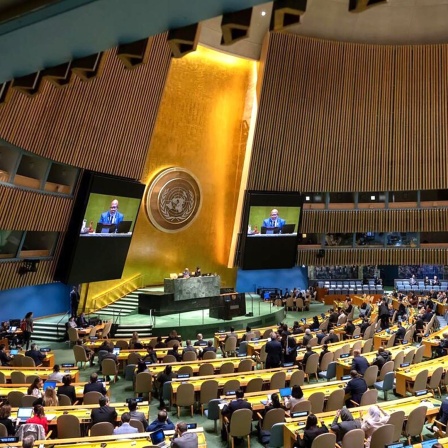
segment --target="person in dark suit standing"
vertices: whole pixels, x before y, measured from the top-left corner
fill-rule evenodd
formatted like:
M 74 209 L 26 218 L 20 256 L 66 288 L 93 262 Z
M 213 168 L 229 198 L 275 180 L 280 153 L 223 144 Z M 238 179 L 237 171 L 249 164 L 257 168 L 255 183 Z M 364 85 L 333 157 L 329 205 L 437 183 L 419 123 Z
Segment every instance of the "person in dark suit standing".
M 229 422 L 234 411 L 241 409 L 248 409 L 252 410 L 252 407 L 250 403 L 244 400 L 244 393 L 242 389 L 238 389 L 236 392 L 236 399 L 231 401 L 229 404 L 224 406 L 221 412 L 222 416 L 228 418 Z M 222 426 L 221 435 L 223 440 L 226 440 L 227 438 L 228 427 L 223 424 Z
M 266 360 L 266 367 L 267 369 L 279 367 L 282 361 L 282 347 L 281 342 L 277 340 L 277 336 L 275 332 L 273 332 L 269 335 L 271 340 L 267 342 L 265 351 L 267 355 Z
M 406 329 L 403 327 L 401 322 L 399 320 L 397 323 L 398 328 L 395 334 L 395 345 L 401 344 L 399 343 L 404 340 L 406 332 Z
M 76 317 L 77 315 L 80 299 L 80 295 L 76 286 L 73 286 L 72 290 L 70 293 L 70 303 L 71 317 Z
M 361 352 L 358 350 L 354 350 L 353 355 L 354 356 L 352 364 L 351 369 L 355 371 L 361 375 L 364 375 L 365 372 L 369 366 L 369 363 L 365 357 L 361 356 Z
M 385 329 L 389 328 L 389 311 L 386 300 L 384 297 L 378 307 L 378 315 L 381 321 L 381 329 Z
M 111 203 L 109 211 L 102 213 L 100 218 L 99 223 L 106 224 L 115 224 L 117 225 L 124 220 L 124 216 L 122 213 L 118 212 L 119 204 L 118 200 L 114 199 Z
M 360 403 L 363 393 L 367 391 L 368 387 L 364 379 L 359 376 L 357 370 L 350 371 L 351 379 L 347 384 L 345 388 L 345 393 L 350 396 L 346 401 L 346 407 L 354 407 L 357 406 L 351 402 L 353 401 L 357 403 Z
M 100 394 L 106 395 L 107 392 L 102 382 L 98 382 L 98 377 L 97 373 L 92 373 L 90 376 L 90 382 L 85 385 L 84 387 L 84 391 L 83 393 L 85 394 L 92 391 L 96 391 L 102 393 Z
M 99 400 L 99 408 L 92 410 L 91 415 L 91 419 L 92 425 L 96 423 L 103 422 L 110 422 L 115 426 L 116 421 L 117 417 L 117 413 L 114 407 L 109 407 L 109 398 L 103 395 Z

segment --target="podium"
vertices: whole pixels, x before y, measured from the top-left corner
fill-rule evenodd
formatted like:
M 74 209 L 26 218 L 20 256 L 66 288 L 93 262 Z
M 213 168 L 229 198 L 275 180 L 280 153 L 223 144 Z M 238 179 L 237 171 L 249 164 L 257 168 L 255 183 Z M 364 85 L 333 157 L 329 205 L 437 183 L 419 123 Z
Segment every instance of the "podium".
M 230 320 L 234 317 L 243 316 L 246 314 L 246 302 L 244 293 L 238 293 L 234 292 L 232 293 L 222 294 L 219 296 L 212 298 L 210 301 L 209 317 L 225 320 Z

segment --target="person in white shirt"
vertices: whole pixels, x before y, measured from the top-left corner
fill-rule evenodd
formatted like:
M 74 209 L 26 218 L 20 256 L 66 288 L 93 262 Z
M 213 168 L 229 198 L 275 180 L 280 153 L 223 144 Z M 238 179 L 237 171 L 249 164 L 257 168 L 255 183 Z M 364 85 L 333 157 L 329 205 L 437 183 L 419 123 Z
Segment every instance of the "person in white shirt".
M 52 373 L 48 376 L 48 380 L 57 381 L 55 382 L 62 383 L 62 380 L 65 374 L 60 371 L 60 366 L 57 364 L 55 364 L 53 368 L 53 373 Z

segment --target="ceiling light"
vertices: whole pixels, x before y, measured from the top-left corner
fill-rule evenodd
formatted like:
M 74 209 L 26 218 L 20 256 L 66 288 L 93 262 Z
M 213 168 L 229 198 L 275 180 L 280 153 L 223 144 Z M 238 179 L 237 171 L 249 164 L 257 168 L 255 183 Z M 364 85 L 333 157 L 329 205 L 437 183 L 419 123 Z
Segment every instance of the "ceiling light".
M 261 14 L 263 16 L 265 16 L 266 15 L 266 11 L 262 11 Z
M 371 195 L 370 199 L 373 201 L 376 199 L 375 195 Z

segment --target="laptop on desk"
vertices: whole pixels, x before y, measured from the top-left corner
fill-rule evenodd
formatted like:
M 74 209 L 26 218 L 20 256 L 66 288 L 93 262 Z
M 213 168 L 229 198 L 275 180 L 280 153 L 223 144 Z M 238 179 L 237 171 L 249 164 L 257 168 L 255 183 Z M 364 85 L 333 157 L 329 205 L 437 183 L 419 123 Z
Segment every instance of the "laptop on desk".
M 284 224 L 281 229 L 281 234 L 290 234 L 294 233 L 295 225 L 296 224 Z
M 97 223 L 96 229 L 96 233 L 115 233 L 117 228 L 117 225 L 115 224 L 101 223 Z
M 50 387 L 54 389 L 56 388 L 56 386 L 57 382 L 55 381 L 50 380 L 46 380 L 43 385 L 43 389 L 45 392 L 47 388 Z
M 132 223 L 132 221 L 122 221 L 118 224 L 117 233 L 128 233 L 130 230 Z
M 160 429 L 150 434 L 151 443 L 155 446 L 157 446 L 161 448 L 169 447 L 171 443 L 166 442 L 165 439 L 165 435 L 163 429 Z
M 19 407 L 17 413 L 17 418 L 21 420 L 21 421 L 25 421 L 30 418 L 32 417 L 33 412 L 33 408 L 31 407 Z
M 281 229 L 280 227 L 270 227 L 262 226 L 261 229 L 261 234 L 279 234 Z

